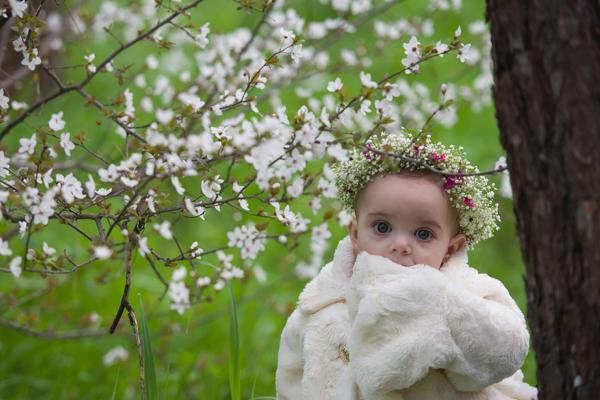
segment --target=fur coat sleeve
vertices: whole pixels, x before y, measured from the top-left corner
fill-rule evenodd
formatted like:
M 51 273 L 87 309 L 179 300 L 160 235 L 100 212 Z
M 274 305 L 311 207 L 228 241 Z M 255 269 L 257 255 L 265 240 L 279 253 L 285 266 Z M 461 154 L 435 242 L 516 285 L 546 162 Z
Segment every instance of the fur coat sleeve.
M 431 371 L 437 371 L 445 375 L 452 386 L 459 391 L 477 391 L 514 374 L 520 368 L 528 350 L 529 336 L 523 315 L 501 282 L 466 266 L 466 250 L 453 257 L 439 270 L 423 265 L 402 267 L 385 258 L 364 253 L 358 254 L 346 296 L 351 326 L 348 344 L 353 375 L 364 398 L 383 398 L 394 392 L 410 387 L 421 380 Z

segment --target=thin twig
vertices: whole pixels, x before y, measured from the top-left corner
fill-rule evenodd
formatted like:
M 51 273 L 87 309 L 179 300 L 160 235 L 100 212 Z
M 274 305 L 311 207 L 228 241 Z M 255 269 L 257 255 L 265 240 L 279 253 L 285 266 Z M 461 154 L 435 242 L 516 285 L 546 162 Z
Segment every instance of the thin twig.
M 146 399 L 145 385 L 145 381 L 144 360 L 142 347 L 138 323 L 133 308 L 128 301 L 124 304 L 127 311 L 131 326 L 133 327 L 133 331 L 135 339 L 136 347 L 138 354 L 139 361 L 140 367 L 140 383 L 141 399 L 144 400 Z
M 125 260 L 125 284 L 123 292 L 117 313 L 113 320 L 109 330 L 109 333 L 113 334 L 116 329 L 124 310 L 128 303 L 128 298 L 130 290 L 131 282 L 131 274 L 133 245 L 130 241 L 127 246 Z
M 37 331 L 27 327 L 2 318 L 0 318 L 0 326 L 18 331 L 28 336 L 46 339 L 62 339 L 60 340 L 77 339 L 91 337 L 105 336 L 106 334 L 105 330 L 85 329 L 80 329 L 68 331 L 55 331 L 51 330 L 41 331 Z

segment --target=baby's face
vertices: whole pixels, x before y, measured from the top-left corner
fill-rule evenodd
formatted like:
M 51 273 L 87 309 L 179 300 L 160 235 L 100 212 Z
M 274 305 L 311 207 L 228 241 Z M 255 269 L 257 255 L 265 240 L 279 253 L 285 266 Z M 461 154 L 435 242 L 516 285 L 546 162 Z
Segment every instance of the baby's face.
M 359 196 L 356 207 L 357 215 L 348 227 L 355 253 L 365 251 L 371 254 L 385 257 L 398 264 L 410 266 L 417 264 L 425 264 L 439 269 L 449 257 L 465 245 L 465 236 L 457 233 L 456 214 L 449 202 L 440 182 L 435 181 L 433 177 L 426 177 L 395 174 L 377 177 L 365 187 Z

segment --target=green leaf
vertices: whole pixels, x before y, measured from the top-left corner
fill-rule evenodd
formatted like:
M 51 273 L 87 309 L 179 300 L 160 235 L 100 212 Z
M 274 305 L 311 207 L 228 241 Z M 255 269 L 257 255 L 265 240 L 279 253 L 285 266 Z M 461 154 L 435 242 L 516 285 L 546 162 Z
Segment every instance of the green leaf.
M 227 284 L 230 302 L 230 346 L 229 369 L 229 379 L 231 400 L 240 400 L 241 396 L 240 383 L 239 345 L 239 336 L 237 316 L 237 310 L 233 291 L 230 282 L 227 280 Z
M 140 311 L 141 333 L 140 337 L 142 346 L 142 350 L 144 362 L 144 376 L 146 388 L 146 396 L 147 400 L 157 400 L 158 396 L 156 380 L 156 375 L 149 331 L 145 315 L 141 298 L 141 294 L 138 294 L 140 302 Z

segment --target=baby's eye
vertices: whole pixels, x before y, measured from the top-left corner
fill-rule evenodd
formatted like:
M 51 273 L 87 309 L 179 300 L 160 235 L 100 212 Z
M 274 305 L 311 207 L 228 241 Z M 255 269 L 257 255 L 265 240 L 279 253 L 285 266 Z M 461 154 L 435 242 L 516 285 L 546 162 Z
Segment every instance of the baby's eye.
M 419 229 L 415 231 L 415 237 L 420 240 L 426 241 L 431 239 L 433 236 L 432 232 L 430 230 L 424 229 Z
M 373 225 L 373 226 L 376 232 L 380 234 L 384 234 L 389 232 L 390 230 L 391 232 L 391 226 L 386 222 L 378 222 Z

